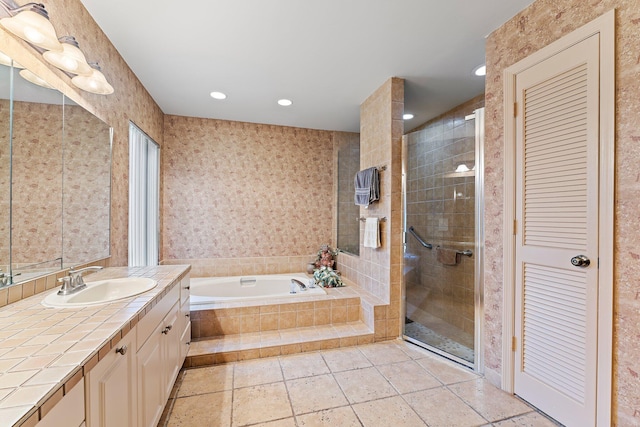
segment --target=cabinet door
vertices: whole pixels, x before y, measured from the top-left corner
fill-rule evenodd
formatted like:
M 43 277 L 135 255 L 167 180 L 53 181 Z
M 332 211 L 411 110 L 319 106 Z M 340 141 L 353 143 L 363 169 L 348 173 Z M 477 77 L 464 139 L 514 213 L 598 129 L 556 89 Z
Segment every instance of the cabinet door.
M 175 379 L 176 379 L 182 364 L 181 357 L 181 343 L 180 345 L 181 331 L 178 325 L 182 325 L 178 321 L 178 304 L 170 312 L 165 319 L 164 323 L 166 332 L 163 337 L 163 349 L 165 366 L 164 371 L 166 374 L 164 386 L 165 394 L 165 399 L 169 398 Z
M 162 323 L 152 332 L 152 334 L 137 354 L 138 364 L 138 418 L 140 427 L 147 427 L 156 426 L 161 416 L 165 403 L 165 392 L 164 379 L 166 376 L 164 373 L 163 352 L 161 348 L 164 336 L 162 333 L 164 327 Z
M 186 316 L 187 321 L 182 332 L 180 343 L 181 348 L 180 359 L 180 364 L 183 363 L 187 355 L 190 346 L 191 338 L 191 323 Z M 188 302 L 186 305 L 188 306 Z
M 137 416 L 136 412 L 135 385 L 136 371 L 135 354 L 136 331 L 135 327 L 86 375 L 87 383 L 86 391 L 87 427 L 116 427 L 135 426 Z

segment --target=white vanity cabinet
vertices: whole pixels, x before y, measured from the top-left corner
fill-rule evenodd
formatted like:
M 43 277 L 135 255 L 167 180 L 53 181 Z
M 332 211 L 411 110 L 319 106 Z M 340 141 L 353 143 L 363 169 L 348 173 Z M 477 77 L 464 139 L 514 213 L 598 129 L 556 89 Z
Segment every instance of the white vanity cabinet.
M 188 340 L 190 340 L 189 302 L 188 290 L 190 281 L 188 276 L 172 287 L 163 298 L 152 307 L 115 347 L 111 349 L 86 376 L 86 427 L 153 427 L 157 426 L 178 374 L 186 356 L 185 332 L 188 331 Z
M 136 350 L 136 328 L 133 328 L 102 358 L 98 364 L 86 374 L 86 427 L 112 427 L 135 426 L 137 417 L 136 392 L 136 373 L 137 369 Z
M 180 296 L 181 286 L 177 285 L 138 323 L 138 342 L 140 346 L 137 355 L 137 377 L 138 427 L 155 427 L 158 423 L 176 378 L 184 360 L 182 354 L 180 341 L 183 322 L 180 319 Z M 151 330 L 148 334 L 142 334 L 142 330 Z

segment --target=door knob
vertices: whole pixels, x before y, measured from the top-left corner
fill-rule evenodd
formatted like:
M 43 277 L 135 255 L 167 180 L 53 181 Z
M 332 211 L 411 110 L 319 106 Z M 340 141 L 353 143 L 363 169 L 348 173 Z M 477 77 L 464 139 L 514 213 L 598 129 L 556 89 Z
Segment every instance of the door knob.
M 584 268 L 589 266 L 590 262 L 589 258 L 584 255 L 578 255 L 572 258 L 571 259 L 571 264 L 574 266 L 578 267 L 582 267 Z

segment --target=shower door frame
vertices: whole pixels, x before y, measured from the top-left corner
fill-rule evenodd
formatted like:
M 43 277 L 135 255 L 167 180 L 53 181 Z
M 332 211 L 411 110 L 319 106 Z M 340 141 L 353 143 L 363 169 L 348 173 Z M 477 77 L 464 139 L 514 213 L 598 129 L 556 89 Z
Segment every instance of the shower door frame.
M 403 323 L 402 334 L 403 339 L 413 343 L 468 367 L 480 374 L 484 374 L 484 290 L 483 284 L 484 268 L 484 242 L 485 238 L 484 227 L 484 118 L 485 108 L 483 107 L 475 110 L 473 114 L 466 116 L 466 120 L 475 119 L 475 180 L 474 219 L 475 223 L 474 242 L 474 363 L 470 362 L 408 336 L 405 333 Z M 407 246 L 407 220 L 406 197 L 408 163 L 407 154 L 407 139 L 403 137 L 402 156 L 402 185 L 403 255 Z M 404 272 L 402 278 L 402 305 L 403 317 L 406 317 L 406 282 Z M 404 255 L 403 258 L 403 266 L 402 271 L 404 271 Z

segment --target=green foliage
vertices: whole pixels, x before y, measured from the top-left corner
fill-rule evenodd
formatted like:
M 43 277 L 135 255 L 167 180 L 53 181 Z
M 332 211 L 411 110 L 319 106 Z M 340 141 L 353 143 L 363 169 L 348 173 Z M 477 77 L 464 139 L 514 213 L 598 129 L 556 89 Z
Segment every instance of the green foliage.
M 323 287 L 340 287 L 344 286 L 344 285 L 338 273 L 330 268 L 324 266 L 314 271 L 314 279 L 317 284 Z

